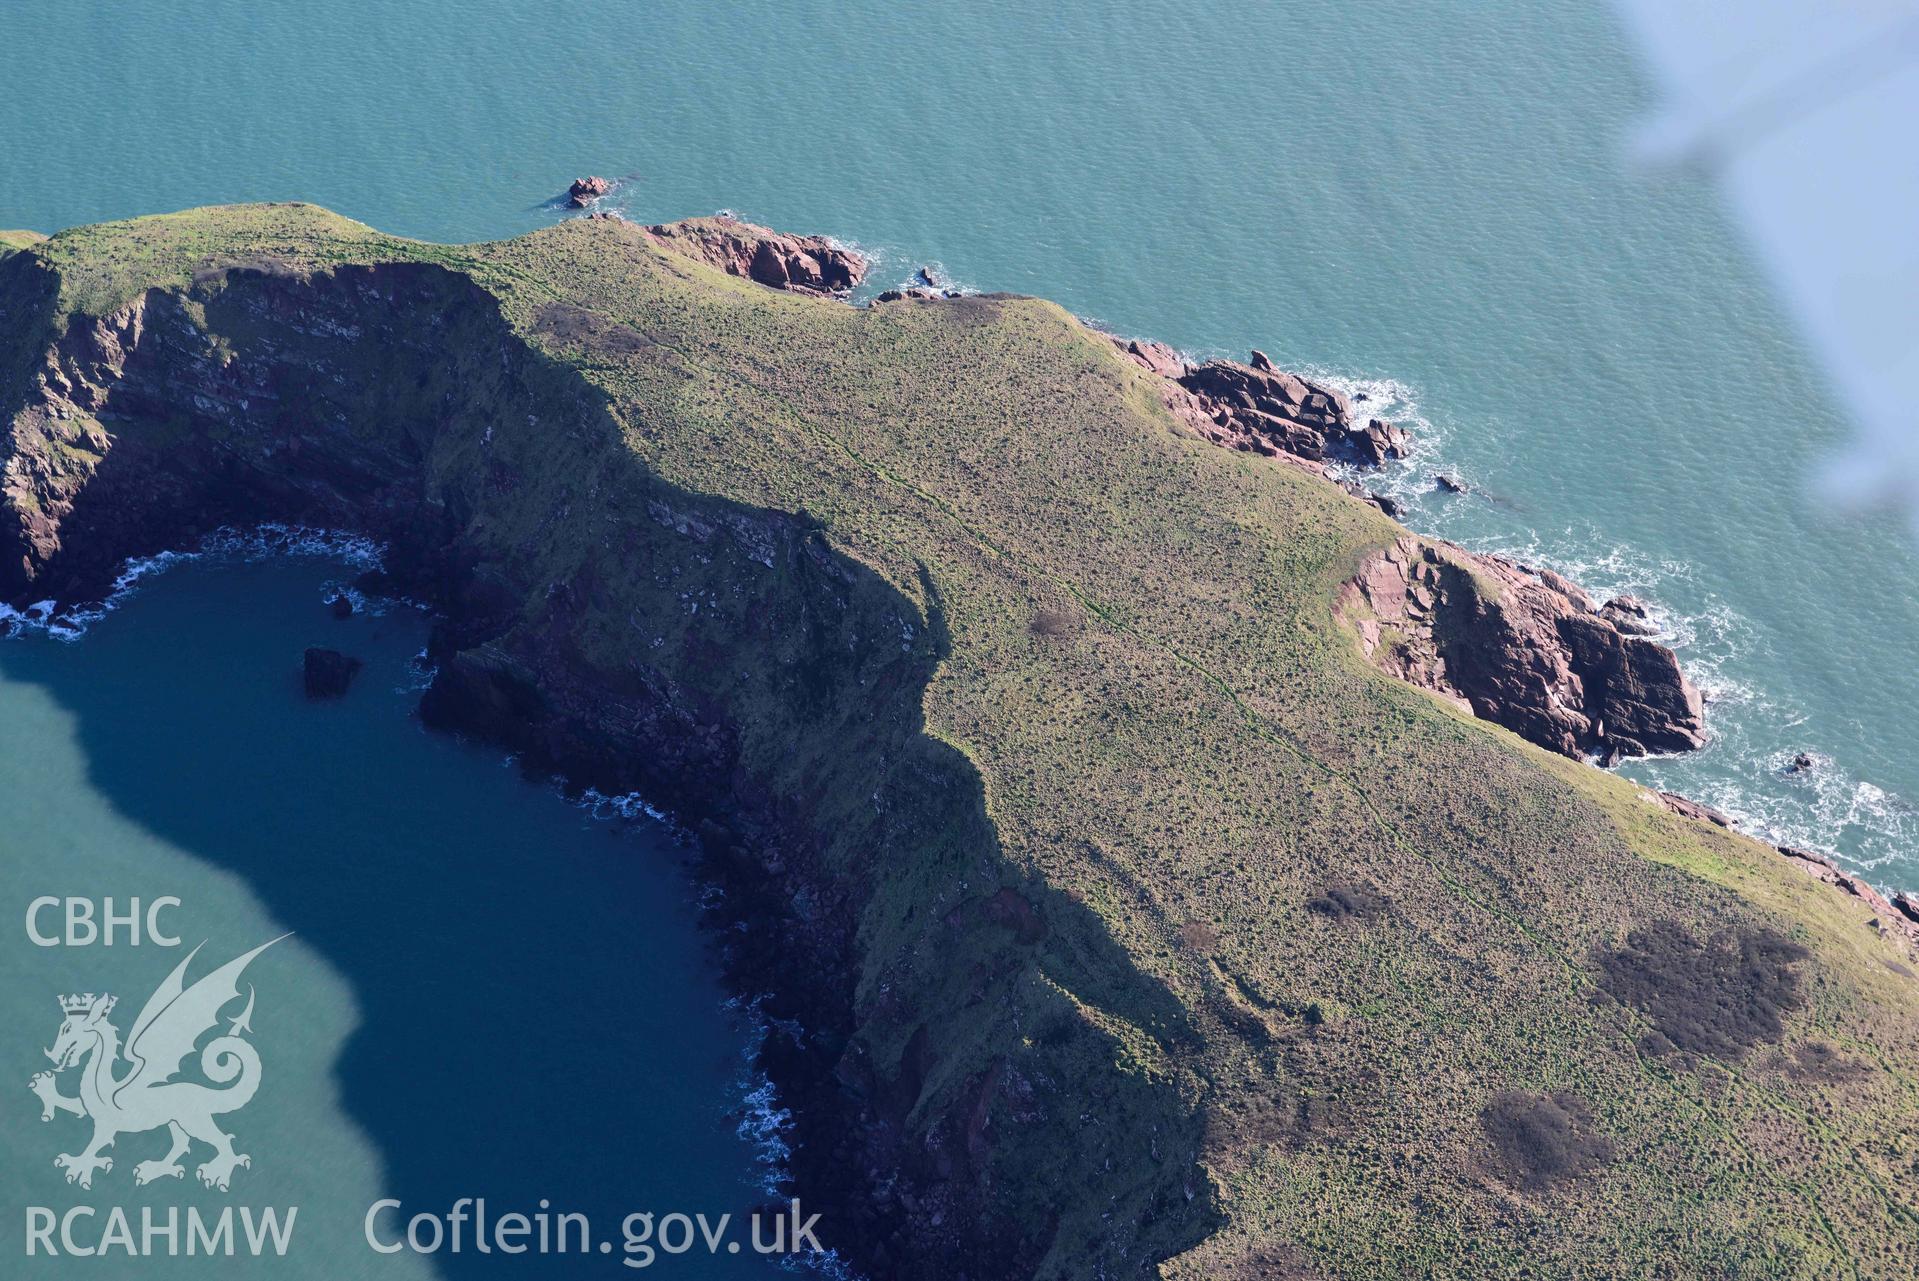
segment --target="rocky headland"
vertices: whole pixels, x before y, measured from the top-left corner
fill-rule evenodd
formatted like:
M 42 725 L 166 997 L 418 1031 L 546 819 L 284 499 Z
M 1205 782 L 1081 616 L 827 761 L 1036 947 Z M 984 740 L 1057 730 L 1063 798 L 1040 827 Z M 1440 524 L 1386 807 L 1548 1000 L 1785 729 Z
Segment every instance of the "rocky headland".
M 1609 765 L 1624 757 L 1692 750 L 1704 746 L 1703 700 L 1669 649 L 1646 637 L 1643 614 L 1627 601 L 1596 602 L 1559 574 L 1408 534 L 1370 557 L 1341 594 L 1341 612 L 1358 631 L 1364 651 L 1381 669 L 1453 700 L 1476 715 L 1512 729 L 1532 742 L 1572 757 L 1596 756 Z
M 418 247 L 310 208 L 212 210 L 71 232 L 0 259 L 0 601 L 97 600 L 125 560 L 267 520 L 355 531 L 389 547 L 379 589 L 435 608 L 428 722 L 511 747 L 533 771 L 669 807 L 722 887 L 730 979 L 773 1023 L 762 1061 L 794 1115 L 792 1178 L 833 1245 L 866 1275 L 910 1278 L 1597 1275 L 1899 1275 L 1916 1261 L 1906 1170 L 1919 1168 L 1919 1114 L 1893 1064 L 1919 1051 L 1912 981 L 1919 945 L 1883 925 L 1889 904 L 1827 889 L 1725 828 L 1664 813 L 1622 780 L 1531 751 L 1382 676 L 1375 666 L 1563 754 L 1608 757 L 1697 745 L 1700 701 L 1633 601 L 1595 602 L 1556 576 L 1414 536 L 1327 481 L 1328 462 L 1374 463 L 1406 448 L 1398 430 L 1265 359 L 1193 365 L 1149 343 L 1111 343 L 1042 301 L 978 295 L 856 309 L 821 301 L 857 285 L 866 264 L 835 244 L 715 218 L 650 227 L 586 218 L 498 246 Z

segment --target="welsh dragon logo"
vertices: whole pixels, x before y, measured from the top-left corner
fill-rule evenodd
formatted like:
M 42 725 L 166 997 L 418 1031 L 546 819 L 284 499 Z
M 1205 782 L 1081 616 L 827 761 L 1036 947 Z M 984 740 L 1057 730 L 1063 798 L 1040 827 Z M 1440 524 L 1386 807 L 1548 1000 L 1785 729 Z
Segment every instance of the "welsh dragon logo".
M 43 1103 L 43 1122 L 62 1112 L 93 1119 L 93 1138 L 80 1153 L 58 1155 L 54 1160 L 69 1182 L 90 1189 L 95 1172 L 111 1172 L 114 1161 L 102 1153 L 121 1135 L 167 1128 L 172 1146 L 161 1159 L 139 1161 L 133 1169 L 136 1185 L 185 1175 L 181 1161 L 196 1140 L 214 1149 L 212 1158 L 196 1167 L 199 1180 L 207 1186 L 227 1191 L 235 1168 L 251 1166 L 251 1157 L 238 1151 L 214 1118 L 242 1109 L 256 1094 L 262 1071 L 257 1051 L 243 1036 L 250 1033 L 255 994 L 249 985 L 245 1009 L 199 1051 L 200 1071 L 213 1085 L 173 1080 L 204 1035 L 218 1026 L 221 1011 L 239 996 L 238 980 L 249 963 L 279 939 L 275 938 L 186 986 L 186 971 L 204 943 L 187 955 L 145 1003 L 122 1047 L 118 1030 L 109 1019 L 117 998 L 89 993 L 60 998 L 64 1018 L 53 1046 L 45 1052 L 55 1067 L 32 1077 L 30 1087 Z M 79 1066 L 78 1096 L 60 1094 L 56 1075 Z

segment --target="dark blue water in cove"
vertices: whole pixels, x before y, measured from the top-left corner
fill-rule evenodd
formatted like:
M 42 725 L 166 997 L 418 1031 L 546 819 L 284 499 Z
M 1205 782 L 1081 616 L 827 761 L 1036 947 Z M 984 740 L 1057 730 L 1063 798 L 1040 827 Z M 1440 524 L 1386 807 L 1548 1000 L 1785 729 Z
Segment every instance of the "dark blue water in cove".
M 0 643 L 0 848 L 11 927 L 0 934 L 11 1100 L 0 1112 L 0 1190 L 11 1232 L 27 1206 L 93 1206 L 300 1207 L 283 1274 L 314 1277 L 623 1275 L 619 1259 L 482 1255 L 379 1256 L 363 1242 L 368 1206 L 390 1196 L 407 1208 L 380 1221 L 382 1241 L 395 1239 L 409 1215 L 484 1197 L 493 1214 L 578 1211 L 618 1247 L 622 1218 L 637 1211 L 740 1215 L 765 1201 L 766 1150 L 740 1135 L 753 1034 L 750 1018 L 727 1011 L 677 848 L 657 822 L 592 813 L 523 778 L 497 753 L 426 732 L 411 716 L 426 620 L 407 608 L 339 621 L 323 605 L 323 584 L 353 569 L 313 558 L 181 564 L 150 580 L 76 643 L 33 634 Z M 223 1121 L 254 1160 L 223 1194 L 185 1179 L 135 1187 L 132 1166 L 165 1151 L 165 1132 L 121 1136 L 91 1191 L 66 1185 L 51 1159 L 84 1141 L 83 1122 L 63 1115 L 46 1124 L 24 1087 L 60 1022 L 58 993 L 113 991 L 121 1033 L 188 946 L 208 941 L 193 976 L 288 930 L 295 933 L 248 968 L 263 1084 L 253 1103 Z M 38 894 L 182 899 L 166 921 L 186 947 L 36 948 L 16 922 Z M 258 1275 L 256 1260 L 138 1259 L 34 1261 L 108 1277 Z M 332 646 L 367 663 L 343 700 L 311 704 L 301 688 L 300 658 L 307 645 Z M 659 1261 L 668 1276 L 764 1275 L 766 1262 L 700 1254 Z

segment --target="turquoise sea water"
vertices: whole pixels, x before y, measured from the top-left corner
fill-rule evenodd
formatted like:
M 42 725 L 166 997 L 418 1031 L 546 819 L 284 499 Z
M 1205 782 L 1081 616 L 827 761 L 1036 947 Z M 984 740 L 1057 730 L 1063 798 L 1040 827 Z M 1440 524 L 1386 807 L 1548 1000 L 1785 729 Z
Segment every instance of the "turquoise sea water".
M 968 286 L 1045 294 L 1106 325 L 1212 355 L 1259 346 L 1283 363 L 1344 379 L 1414 422 L 1423 452 L 1388 478 L 1417 527 L 1563 569 L 1596 591 L 1646 596 L 1711 698 L 1711 749 L 1626 771 L 1731 810 L 1776 839 L 1832 850 L 1886 885 L 1919 889 L 1919 761 L 1907 725 L 1919 697 L 1919 561 L 1896 520 L 1834 513 L 1810 498 L 1810 478 L 1845 436 L 1845 409 L 1809 364 L 1705 178 L 1631 169 L 1625 145 L 1656 104 L 1609 9 L 1594 0 L 1273 4 L 902 5 L 427 2 L 10 0 L 0 18 L 0 225 L 44 229 L 212 202 L 296 198 L 320 202 L 390 231 L 446 241 L 512 235 L 563 216 L 547 202 L 576 174 L 629 175 L 614 203 L 645 220 L 731 209 L 782 228 L 831 233 L 877 254 L 882 285 L 929 261 Z M 505 895 L 541 882 L 523 863 L 606 840 L 554 801 L 506 789 L 489 762 L 413 742 L 391 679 L 370 672 L 359 711 L 280 706 L 285 690 L 175 708 L 229 772 L 250 762 L 219 744 L 251 718 L 285 716 L 291 735 L 343 715 L 419 778 L 329 773 L 331 810 L 293 774 L 270 786 L 236 772 L 195 775 L 180 732 L 141 736 L 111 701 L 77 709 L 96 665 L 131 689 L 177 679 L 180 641 L 208 595 L 229 602 L 217 663 L 283 665 L 292 635 L 232 607 L 243 587 L 302 598 L 310 585 L 255 567 L 255 579 L 160 580 L 78 646 L 0 649 L 0 838 L 6 852 L 109 868 L 150 846 L 219 888 L 229 934 L 290 924 L 270 868 L 237 861 L 257 832 L 323 831 L 342 814 L 371 814 L 364 829 L 481 803 L 512 807 L 518 836 L 476 846 L 474 867 Z M 659 944 L 631 970 L 664 1002 L 684 991 L 709 1070 L 690 1070 L 687 1117 L 728 1087 L 728 1034 L 679 907 L 665 905 L 635 931 Z M 345 1205 L 397 1158 L 380 1122 L 316 1068 L 306 1120 Z M 273 963 L 312 977 L 315 1045 L 337 1048 L 349 1087 L 359 960 L 306 935 Z M 741 1159 L 727 1131 L 682 1151 L 723 1185 Z M 578 876 L 654 877 L 580 850 Z M 5 1141 L 44 1145 L 33 1118 L 5 1113 Z M 37 1032 L 53 1007 L 38 976 L 21 1016 Z M 1458 473 L 1477 491 L 1457 498 L 1431 492 L 1434 470 Z M 632 887 L 640 904 L 672 898 L 667 877 Z M 53 723 L 66 756 L 22 748 Z M 1800 750 L 1822 758 L 1808 777 L 1780 768 Z

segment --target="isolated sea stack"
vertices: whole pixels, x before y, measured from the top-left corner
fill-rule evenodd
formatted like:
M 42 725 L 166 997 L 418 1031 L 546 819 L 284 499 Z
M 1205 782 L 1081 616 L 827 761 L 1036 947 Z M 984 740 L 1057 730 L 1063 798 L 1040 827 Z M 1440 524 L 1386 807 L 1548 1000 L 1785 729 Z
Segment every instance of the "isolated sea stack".
M 575 179 L 570 185 L 568 191 L 568 204 L 575 208 L 585 208 L 596 202 L 610 192 L 612 184 L 608 179 L 598 176 L 589 176 Z

